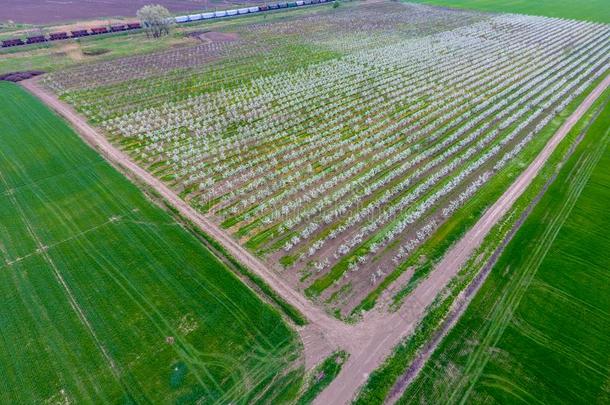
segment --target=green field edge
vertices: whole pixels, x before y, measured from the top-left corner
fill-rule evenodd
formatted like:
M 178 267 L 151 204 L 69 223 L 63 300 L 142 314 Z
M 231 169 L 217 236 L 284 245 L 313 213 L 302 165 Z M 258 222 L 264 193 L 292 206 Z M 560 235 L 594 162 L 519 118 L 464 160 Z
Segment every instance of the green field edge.
M 448 0 L 401 0 L 401 2 L 408 3 L 418 3 L 432 6 L 453 8 L 459 10 L 472 10 L 489 13 L 502 13 L 519 14 L 555 18 L 561 18 L 600 23 L 610 23 L 610 9 L 605 2 L 605 0 L 589 0 L 585 1 L 563 0 Z
M 309 374 L 307 384 L 297 400 L 296 404 L 301 405 L 310 405 L 317 397 L 335 378 L 339 374 L 349 355 L 346 351 L 338 350 L 329 355 L 325 360 L 313 369 Z

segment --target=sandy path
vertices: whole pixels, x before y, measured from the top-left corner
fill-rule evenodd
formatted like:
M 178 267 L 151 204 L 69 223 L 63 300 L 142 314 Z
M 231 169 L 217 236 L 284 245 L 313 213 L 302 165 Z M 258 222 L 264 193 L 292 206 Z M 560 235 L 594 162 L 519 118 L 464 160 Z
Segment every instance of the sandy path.
M 507 190 L 495 204 L 489 208 L 475 225 L 446 255 L 431 273 L 406 299 L 399 311 L 390 314 L 378 308 L 366 313 L 362 321 L 355 325 L 348 325 L 330 316 L 284 282 L 281 277 L 241 246 L 230 236 L 211 221 L 196 211 L 159 180 L 130 160 L 128 156 L 111 144 L 70 107 L 40 87 L 36 78 L 21 82 L 23 86 L 69 121 L 86 142 L 102 153 L 105 158 L 135 175 L 139 180 L 153 188 L 185 216 L 223 245 L 229 253 L 266 281 L 282 298 L 299 309 L 310 322 L 308 326 L 298 329 L 305 348 L 306 366 L 311 366 L 325 357 L 334 349 L 340 347 L 349 352 L 350 356 L 337 377 L 316 399 L 315 404 L 342 404 L 349 403 L 370 374 L 378 367 L 400 341 L 410 334 L 425 314 L 425 309 L 454 276 L 491 229 L 504 215 L 529 185 L 556 147 L 592 104 L 610 84 L 609 75 L 583 102 L 554 135 L 537 157 Z

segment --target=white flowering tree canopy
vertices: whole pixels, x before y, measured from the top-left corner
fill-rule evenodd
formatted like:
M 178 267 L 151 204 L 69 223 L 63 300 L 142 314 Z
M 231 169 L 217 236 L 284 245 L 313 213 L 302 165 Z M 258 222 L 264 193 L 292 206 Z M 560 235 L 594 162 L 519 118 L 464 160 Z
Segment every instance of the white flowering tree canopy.
M 142 21 L 142 25 L 146 30 L 148 35 L 157 38 L 169 34 L 171 26 L 173 25 L 174 21 L 169 11 L 164 7 L 160 5 L 145 5 L 137 13 L 138 18 Z

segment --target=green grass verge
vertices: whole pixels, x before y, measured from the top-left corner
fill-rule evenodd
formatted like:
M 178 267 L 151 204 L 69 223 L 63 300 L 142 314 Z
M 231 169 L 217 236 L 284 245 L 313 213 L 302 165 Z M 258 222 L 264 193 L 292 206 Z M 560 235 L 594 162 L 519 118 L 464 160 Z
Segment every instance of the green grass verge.
M 574 19 L 605 23 L 610 23 L 610 7 L 606 0 L 589 0 L 585 1 L 563 0 L 410 0 L 411 2 L 442 6 L 479 10 L 491 12 L 504 12 L 553 17 Z
M 312 371 L 307 388 L 299 398 L 297 402 L 300 405 L 306 405 L 311 404 L 320 393 L 331 383 L 341 370 L 343 365 L 349 356 L 347 352 L 343 351 L 337 351 L 324 360 L 323 362 Z
M 606 105 L 549 188 L 505 250 L 482 287 L 463 316 L 439 347 L 418 378 L 409 388 L 400 403 L 412 403 L 421 400 L 446 403 L 486 401 L 500 403 L 518 402 L 561 403 L 607 403 L 610 398 L 608 387 L 610 368 L 607 354 L 610 350 L 610 319 L 610 237 L 607 230 L 610 225 L 610 211 L 607 203 L 610 199 L 610 104 Z
M 257 286 L 260 290 L 263 293 L 275 303 L 296 325 L 303 326 L 308 324 L 307 320 L 299 310 L 284 300 L 260 277 L 252 272 L 245 266 L 231 255 L 222 245 L 195 225 L 189 221 L 190 228 L 192 232 L 201 237 L 212 247 L 228 260 L 234 268 Z
M 0 340 L 4 349 L 0 351 L 0 403 L 187 402 L 270 402 L 289 397 L 289 387 L 302 378 L 302 371 L 287 372 L 300 356 L 302 346 L 274 308 L 264 303 L 211 253 L 168 214 L 145 198 L 141 191 L 84 144 L 65 123 L 19 86 L 0 82 L 0 212 Z

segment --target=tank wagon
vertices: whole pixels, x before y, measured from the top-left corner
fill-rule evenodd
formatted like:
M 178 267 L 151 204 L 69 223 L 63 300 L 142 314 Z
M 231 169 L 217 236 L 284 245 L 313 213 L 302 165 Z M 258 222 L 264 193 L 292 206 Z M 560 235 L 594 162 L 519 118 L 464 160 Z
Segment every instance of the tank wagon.
M 73 38 L 77 38 L 82 37 L 90 35 L 89 34 L 88 30 L 84 29 L 80 29 L 82 30 L 77 30 L 71 31 L 71 35 Z
M 42 43 L 47 41 L 46 37 L 43 35 L 39 35 L 37 36 L 31 36 L 26 38 L 26 42 L 27 44 Z
M 326 3 L 330 0 L 300 0 L 295 1 L 264 4 L 257 6 L 226 10 L 220 10 L 216 11 L 172 17 L 175 23 L 180 24 L 199 21 L 264 12 L 280 9 L 313 5 L 322 3 Z M 2 40 L 2 47 L 10 47 L 38 43 L 84 37 L 86 36 L 120 32 L 134 30 L 143 28 L 139 22 L 132 22 L 125 24 L 91 28 L 90 30 L 84 29 L 80 29 L 74 30 L 69 33 L 65 32 L 58 32 L 52 33 L 47 37 L 42 35 L 27 37 L 25 42 L 20 38 Z
M 110 27 L 110 31 L 113 32 L 120 32 L 128 30 L 126 25 L 114 25 Z
M 2 47 L 10 47 L 24 45 L 24 41 L 23 43 L 22 39 L 10 39 L 8 40 L 3 40 L 2 43 Z
M 247 7 L 235 9 L 224 10 L 220 10 L 213 12 L 180 16 L 174 18 L 176 23 L 179 24 L 204 20 L 235 16 L 270 11 L 279 9 L 300 7 L 329 2 L 331 0 L 299 0 L 297 1 L 283 2 L 262 4 L 258 6 Z

